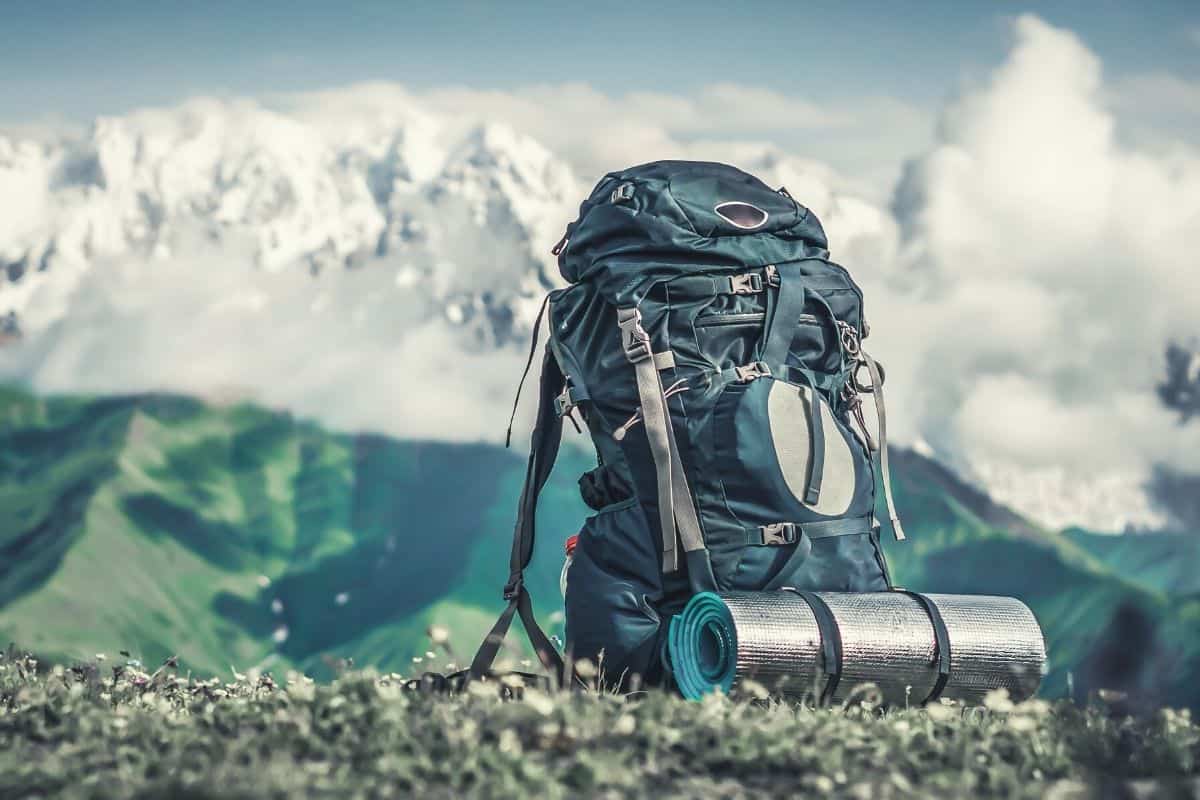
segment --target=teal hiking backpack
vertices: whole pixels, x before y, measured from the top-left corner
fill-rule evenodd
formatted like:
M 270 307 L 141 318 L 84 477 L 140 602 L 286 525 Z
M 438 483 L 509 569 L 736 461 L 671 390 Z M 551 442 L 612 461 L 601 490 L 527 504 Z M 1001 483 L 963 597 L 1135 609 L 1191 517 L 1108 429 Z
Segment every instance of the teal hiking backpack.
M 549 337 L 541 372 L 540 399 L 504 595 L 509 605 L 474 659 L 468 680 L 488 673 L 515 614 L 519 616 L 542 663 L 558 680 L 566 680 L 563 657 L 535 621 L 522 576 L 532 554 L 537 500 L 555 462 L 564 416 L 581 416 L 595 446 L 598 465 L 579 479 L 583 500 L 597 512 L 583 523 L 565 583 L 566 663 L 582 659 L 601 664 L 609 685 L 661 684 L 670 678 L 662 653 L 669 621 L 695 592 L 743 590 L 884 591 L 891 588 L 876 521 L 876 475 L 880 475 L 889 524 L 897 540 L 904 537 L 889 489 L 882 369 L 861 347 L 868 333 L 861 291 L 844 268 L 830 260 L 825 233 L 815 215 L 788 195 L 729 165 L 665 160 L 610 173 L 599 182 L 554 250 L 566 287 L 549 294 Z M 878 439 L 864 420 L 863 400 L 874 398 Z M 537 351 L 538 317 L 529 359 Z

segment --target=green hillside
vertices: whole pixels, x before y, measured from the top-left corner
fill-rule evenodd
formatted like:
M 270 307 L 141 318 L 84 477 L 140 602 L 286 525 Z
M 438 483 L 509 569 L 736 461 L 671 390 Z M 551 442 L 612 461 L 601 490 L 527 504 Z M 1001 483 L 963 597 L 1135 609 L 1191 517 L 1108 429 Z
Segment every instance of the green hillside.
M 439 670 L 450 657 L 463 661 L 499 612 L 515 504 L 524 470 L 523 453 L 489 445 L 399 441 L 380 436 L 335 434 L 286 414 L 248 405 L 214 406 L 186 397 L 155 395 L 102 398 L 39 398 L 8 389 L 0 393 L 0 636 L 57 660 L 85 659 L 124 648 L 147 664 L 177 653 L 184 667 L 209 675 L 260 666 L 327 676 L 338 659 L 409 673 L 430 644 L 424 632 L 433 623 L 451 630 L 451 656 L 438 658 Z M 1045 691 L 1062 695 L 1070 677 L 1079 693 L 1099 685 L 1146 690 L 1173 701 L 1200 706 L 1200 694 L 1189 678 L 1200 666 L 1200 599 L 1180 571 L 1166 575 L 1161 568 L 1170 555 L 1145 563 L 1109 555 L 1115 538 L 1093 548 L 1085 537 L 1044 532 L 982 495 L 931 460 L 903 450 L 896 454 L 897 491 L 910 541 L 888 545 L 895 581 L 914 590 L 1014 594 L 1030 604 L 1045 628 L 1052 666 Z M 561 629 L 558 583 L 562 543 L 586 514 L 574 483 L 593 458 L 578 448 L 566 447 L 544 497 L 538 551 L 528 581 L 542 619 Z M 1133 625 L 1141 639 L 1142 659 L 1126 667 L 1108 655 Z

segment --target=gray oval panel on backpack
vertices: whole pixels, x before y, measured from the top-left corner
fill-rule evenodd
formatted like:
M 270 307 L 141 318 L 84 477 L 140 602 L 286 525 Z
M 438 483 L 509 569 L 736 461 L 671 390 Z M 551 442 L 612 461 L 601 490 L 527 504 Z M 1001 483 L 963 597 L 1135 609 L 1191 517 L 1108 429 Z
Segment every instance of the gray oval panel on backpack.
M 809 417 L 810 389 L 776 380 L 772 382 L 768 397 L 768 418 L 777 460 L 787 486 L 799 502 L 803 502 L 809 467 L 810 444 Z M 824 446 L 824 466 L 818 503 L 808 507 L 821 515 L 836 516 L 846 513 L 854 498 L 856 486 L 855 462 L 849 445 L 828 404 L 821 403 Z
M 727 201 L 714 206 L 714 212 L 734 226 L 742 229 L 751 230 L 762 226 L 769 219 L 766 211 L 752 204 L 739 201 Z

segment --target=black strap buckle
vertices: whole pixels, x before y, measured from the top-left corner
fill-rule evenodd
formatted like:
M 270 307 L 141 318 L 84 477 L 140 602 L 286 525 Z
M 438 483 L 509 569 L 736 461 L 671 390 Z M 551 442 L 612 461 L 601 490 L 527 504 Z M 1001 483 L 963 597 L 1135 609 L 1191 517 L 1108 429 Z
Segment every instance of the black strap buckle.
M 504 587 L 503 592 L 503 599 L 510 602 L 518 597 L 523 589 L 523 578 L 520 574 L 510 578 Z
M 795 522 L 780 522 L 759 526 L 762 534 L 763 545 L 783 545 L 792 544 L 798 541 L 799 529 Z

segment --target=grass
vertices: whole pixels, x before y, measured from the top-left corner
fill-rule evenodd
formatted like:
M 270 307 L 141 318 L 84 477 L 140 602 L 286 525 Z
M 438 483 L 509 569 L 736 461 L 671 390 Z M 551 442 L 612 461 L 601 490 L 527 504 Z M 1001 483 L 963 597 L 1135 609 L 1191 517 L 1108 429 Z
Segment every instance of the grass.
M 1090 797 L 1108 790 L 1121 797 L 1176 791 L 1187 797 L 1200 794 L 1200 729 L 1187 712 L 1164 710 L 1135 719 L 1108 710 L 1036 701 L 1015 706 L 997 694 L 982 709 L 940 704 L 928 709 L 879 710 L 868 703 L 830 709 L 717 696 L 694 704 L 658 691 L 629 699 L 596 692 L 550 694 L 527 688 L 520 700 L 501 700 L 495 684 L 477 684 L 470 692 L 452 696 L 412 692 L 400 675 L 349 671 L 325 685 L 293 673 L 278 682 L 266 674 L 233 675 L 229 681 L 191 679 L 169 662 L 151 672 L 134 663 L 44 667 L 12 650 L 0 658 L 0 797 L 443 797 L 744 797 L 774 795 L 849 797 Z

